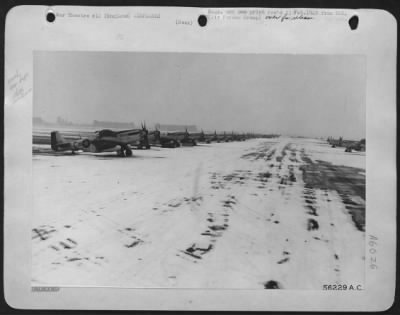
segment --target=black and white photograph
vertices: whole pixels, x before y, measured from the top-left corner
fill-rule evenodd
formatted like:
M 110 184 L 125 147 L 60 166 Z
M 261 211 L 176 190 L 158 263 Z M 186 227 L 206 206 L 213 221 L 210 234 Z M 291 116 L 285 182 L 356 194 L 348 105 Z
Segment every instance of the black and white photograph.
M 301 289 L 322 290 L 325 284 L 340 284 L 343 279 L 359 288 L 364 287 L 365 267 L 365 162 L 366 158 L 365 123 L 365 59 L 359 56 L 105 52 L 35 52 L 34 59 L 33 123 L 33 168 L 32 285 L 146 287 L 162 288 Z

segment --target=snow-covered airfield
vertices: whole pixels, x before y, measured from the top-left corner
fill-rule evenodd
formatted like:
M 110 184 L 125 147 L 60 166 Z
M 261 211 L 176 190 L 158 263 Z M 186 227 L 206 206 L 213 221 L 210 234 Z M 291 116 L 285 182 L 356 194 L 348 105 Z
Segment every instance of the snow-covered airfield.
M 284 289 L 322 289 L 323 285 L 336 284 L 364 285 L 365 203 L 365 153 L 345 153 L 343 148 L 332 148 L 323 140 L 281 137 L 273 139 L 254 139 L 241 142 L 201 144 L 195 147 L 168 149 L 135 150 L 131 158 L 120 158 L 112 154 L 33 154 L 34 210 L 32 232 L 32 285 L 201 288 L 233 288 L 244 289 L 276 287 Z

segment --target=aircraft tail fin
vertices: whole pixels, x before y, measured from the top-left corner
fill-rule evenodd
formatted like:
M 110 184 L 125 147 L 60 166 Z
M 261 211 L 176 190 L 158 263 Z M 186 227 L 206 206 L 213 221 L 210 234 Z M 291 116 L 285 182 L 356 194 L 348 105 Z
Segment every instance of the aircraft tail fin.
M 62 136 L 58 131 L 52 131 L 51 134 L 51 146 L 52 150 L 57 151 L 58 151 L 58 145 L 61 144 L 65 143 L 65 139 Z

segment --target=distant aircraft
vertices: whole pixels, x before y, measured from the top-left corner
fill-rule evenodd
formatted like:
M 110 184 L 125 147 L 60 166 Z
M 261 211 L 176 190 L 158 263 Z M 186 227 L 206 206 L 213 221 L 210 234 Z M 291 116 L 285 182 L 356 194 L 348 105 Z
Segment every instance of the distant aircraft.
M 212 142 L 220 142 L 220 139 L 218 135 L 217 134 L 216 130 L 215 129 L 214 134 L 210 135 L 209 139 L 211 143 Z
M 341 136 L 338 140 L 331 137 L 330 136 L 327 140 L 329 144 L 330 144 L 332 148 L 335 148 L 337 146 L 341 147 L 343 144 L 343 139 Z
M 352 152 L 352 150 L 361 151 L 365 151 L 366 147 L 366 143 L 365 139 L 361 139 L 360 141 L 350 140 L 344 140 L 341 136 L 338 140 L 331 137 L 330 136 L 327 140 L 327 141 L 331 146 L 332 148 L 339 147 L 345 147 L 345 152 Z
M 208 134 L 204 134 L 204 139 L 207 144 L 211 143 L 213 141 L 214 137 L 214 133 L 206 133 Z M 214 141 L 216 141 L 215 139 Z
M 200 133 L 191 133 L 190 135 L 195 141 L 200 142 L 205 142 L 210 143 L 210 142 L 207 136 L 204 132 L 202 129 Z
M 217 134 L 216 130 L 215 129 L 214 133 L 206 134 L 204 136 L 207 143 L 214 142 L 219 142 L 217 143 L 223 142 L 238 141 L 242 141 L 246 140 L 246 135 L 243 133 L 242 135 L 235 133 L 232 130 L 231 134 L 227 134 L 226 132 L 223 132 L 223 134 Z
M 227 135 L 225 131 L 224 131 L 221 141 L 225 142 L 229 142 L 232 141 L 232 137 L 231 135 Z
M 129 144 L 135 144 L 143 140 L 145 136 L 145 132 L 141 129 L 135 129 L 120 131 L 113 131 L 109 129 L 104 129 L 95 132 L 93 136 L 89 136 L 85 138 L 72 141 L 66 141 L 58 131 L 51 132 L 51 147 L 53 151 L 72 151 L 72 153 L 81 150 L 87 152 L 99 153 L 100 152 L 117 152 L 119 156 L 123 157 L 126 156 L 132 156 L 132 151 Z
M 239 134 L 235 134 L 233 133 L 232 137 L 234 141 L 245 141 L 246 139 L 245 135 L 243 134 L 245 133 Z
M 190 145 L 194 146 L 197 145 L 196 141 L 189 133 L 187 129 L 185 131 L 167 132 L 166 136 L 174 139 L 179 142 L 183 145 Z
M 366 141 L 365 139 L 361 139 L 360 141 L 352 143 L 346 146 L 345 152 L 352 152 L 352 150 L 359 151 L 365 151 L 366 149 Z

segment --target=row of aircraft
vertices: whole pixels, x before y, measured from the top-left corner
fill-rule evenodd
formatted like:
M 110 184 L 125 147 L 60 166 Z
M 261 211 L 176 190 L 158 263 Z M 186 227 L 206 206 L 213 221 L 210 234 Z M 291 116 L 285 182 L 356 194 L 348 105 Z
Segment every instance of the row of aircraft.
M 99 130 L 85 137 L 76 139 L 68 139 L 62 135 L 59 131 L 51 131 L 51 146 L 52 150 L 57 152 L 62 151 L 69 151 L 73 153 L 80 151 L 96 153 L 105 152 L 116 152 L 120 157 L 132 156 L 132 148 L 136 147 L 139 149 L 150 149 L 151 145 L 159 145 L 163 147 L 175 148 L 181 146 L 195 146 L 199 142 L 207 143 L 216 142 L 242 141 L 257 136 L 253 134 L 240 134 L 234 133 L 228 134 L 224 132 L 223 134 L 217 134 L 217 132 L 207 134 L 202 131 L 198 133 L 190 133 L 187 131 L 168 132 L 162 133 L 158 129 L 152 130 L 148 130 L 145 123 L 142 123 L 141 128 L 137 129 L 124 130 L 120 131 L 115 131 L 108 129 Z
M 327 141 L 331 146 L 332 148 L 339 147 L 343 147 L 345 148 L 345 152 L 352 152 L 353 150 L 358 151 L 365 151 L 366 149 L 366 143 L 365 139 L 361 139 L 360 141 L 350 140 L 344 140 L 341 136 L 339 139 L 335 139 L 331 137 L 328 137 Z

